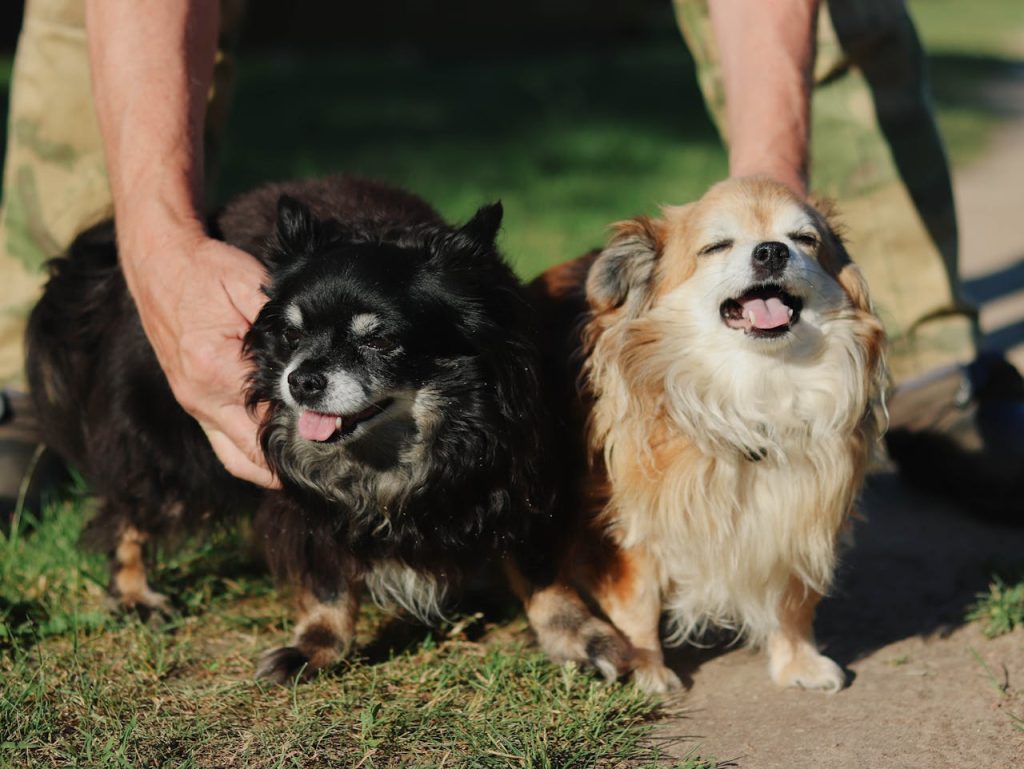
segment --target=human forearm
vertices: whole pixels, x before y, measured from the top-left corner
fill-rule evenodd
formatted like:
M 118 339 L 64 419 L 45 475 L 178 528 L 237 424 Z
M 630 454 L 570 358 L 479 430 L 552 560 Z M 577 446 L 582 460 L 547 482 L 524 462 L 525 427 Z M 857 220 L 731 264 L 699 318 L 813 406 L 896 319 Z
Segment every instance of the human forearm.
M 207 0 L 165 2 L 158 0 L 87 0 L 86 9 L 94 97 L 107 155 L 107 163 L 128 280 L 132 285 L 136 272 L 155 251 L 138 241 L 203 236 L 200 216 L 203 167 L 201 134 L 216 47 L 218 4 Z
M 177 401 L 200 423 L 222 463 L 235 475 L 266 486 L 274 483 L 256 442 L 256 425 L 244 406 L 242 392 L 248 370 L 241 341 L 265 300 L 259 288 L 267 277 L 258 262 L 249 255 L 208 237 L 201 222 L 203 169 L 202 130 L 216 44 L 218 3 L 208 0 L 87 0 L 87 26 L 94 93 L 114 202 L 120 262 L 143 327 Z
M 719 51 L 726 97 L 726 132 L 728 137 L 730 173 L 735 177 L 764 173 L 788 184 L 801 193 L 806 193 L 810 128 L 810 95 L 814 56 L 818 0 L 711 0 L 709 7 L 713 31 Z

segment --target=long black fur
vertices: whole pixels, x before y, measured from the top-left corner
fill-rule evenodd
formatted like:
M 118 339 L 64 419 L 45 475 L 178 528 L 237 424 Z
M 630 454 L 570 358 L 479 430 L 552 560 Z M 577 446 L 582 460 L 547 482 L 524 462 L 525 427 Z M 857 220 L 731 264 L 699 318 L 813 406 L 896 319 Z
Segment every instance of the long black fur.
M 113 224 L 107 221 L 83 233 L 73 242 L 67 255 L 49 262 L 50 279 L 29 320 L 27 334 L 27 377 L 45 443 L 86 476 L 101 505 L 86 534 L 93 544 L 112 554 L 121 530 L 130 525 L 159 538 L 196 528 L 203 519 L 226 516 L 254 502 L 254 489 L 229 475 L 216 459 L 197 423 L 177 405 L 147 340 L 117 262 Z
M 108 222 L 79 235 L 66 256 L 53 260 L 44 296 L 31 315 L 27 337 L 29 381 L 47 443 L 80 468 L 103 503 L 93 525 L 102 546 L 111 550 L 127 524 L 158 537 L 236 511 L 258 507 L 257 529 L 276 574 L 329 600 L 353 572 L 364 573 L 385 562 L 398 562 L 454 587 L 461 573 L 508 554 L 523 564 L 531 579 L 550 562 L 542 553 L 555 506 L 553 459 L 545 454 L 549 421 L 540 394 L 537 334 L 522 288 L 493 245 L 501 216 L 500 205 L 485 207 L 464 227 L 449 226 L 426 202 L 406 192 L 364 180 L 340 177 L 264 187 L 241 197 L 209 222 L 214 235 L 254 255 L 271 273 L 267 302 L 245 341 L 253 366 L 247 402 L 268 405 L 260 436 L 268 459 L 285 490 L 264 492 L 226 474 L 195 421 L 177 405 L 147 341 L 118 265 L 113 225 Z M 401 342 L 401 366 L 389 374 L 410 387 L 436 391 L 428 436 L 406 419 L 407 436 L 382 454 L 366 447 L 310 446 L 295 434 L 296 414 L 280 395 L 281 377 L 295 346 L 305 341 L 285 337 L 289 304 L 318 308 L 316 340 L 334 339 L 327 356 L 361 365 L 344 343 L 344 325 L 354 312 L 374 312 L 393 319 Z M 419 440 L 414 468 L 400 471 L 410 444 Z M 338 329 L 321 321 L 337 312 Z

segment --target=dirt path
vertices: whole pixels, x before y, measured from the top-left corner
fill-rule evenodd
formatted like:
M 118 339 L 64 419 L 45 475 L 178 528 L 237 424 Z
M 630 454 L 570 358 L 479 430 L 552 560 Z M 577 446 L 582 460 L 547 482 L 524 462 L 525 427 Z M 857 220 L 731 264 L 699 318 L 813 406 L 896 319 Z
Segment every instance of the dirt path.
M 873 477 L 863 505 L 869 521 L 858 526 L 856 547 L 846 558 L 835 595 L 823 603 L 816 628 L 826 651 L 850 671 L 853 684 L 835 696 L 775 689 L 768 680 L 765 657 L 748 651 L 677 652 L 672 664 L 693 686 L 680 702 L 687 714 L 661 729 L 666 736 L 688 737 L 673 750 L 681 756 L 693 748 L 746 769 L 941 769 L 945 768 L 1024 769 L 1024 732 L 1009 715 L 1024 719 L 1024 630 L 991 641 L 976 626 L 962 624 L 965 611 L 975 593 L 984 590 L 994 567 L 1024 562 L 1024 530 L 984 526 L 940 502 L 907 490 L 891 473 Z M 985 158 L 955 175 L 961 222 L 964 273 L 969 290 L 983 303 L 982 324 L 994 345 L 1011 348 L 1013 360 L 1024 367 L 1024 81 L 1006 84 L 1004 97 L 1021 107 L 1021 115 L 998 134 Z
M 666 733 L 692 736 L 676 749 L 680 754 L 697 744 L 702 753 L 734 761 L 744 769 L 851 769 L 865 767 L 912 769 L 1021 769 L 1024 765 L 1024 732 L 1015 730 L 1008 712 L 1024 718 L 1024 634 L 1020 631 L 991 641 L 975 626 L 960 624 L 974 593 L 984 589 L 993 566 L 1018 561 L 1024 553 L 1024 530 L 1001 529 L 966 520 L 960 513 L 903 488 L 892 474 L 873 478 L 864 505 L 870 520 L 858 528 L 856 548 L 847 557 L 836 594 L 822 605 L 817 625 L 819 638 L 827 652 L 851 672 L 854 681 L 837 695 L 776 689 L 768 680 L 764 655 L 737 649 L 709 659 L 686 649 L 677 653 L 672 665 L 692 679 L 692 689 L 680 702 L 687 711 L 684 720 L 666 727 Z M 972 651 L 979 655 L 1000 684 L 1009 683 L 1006 696 L 1002 695 Z

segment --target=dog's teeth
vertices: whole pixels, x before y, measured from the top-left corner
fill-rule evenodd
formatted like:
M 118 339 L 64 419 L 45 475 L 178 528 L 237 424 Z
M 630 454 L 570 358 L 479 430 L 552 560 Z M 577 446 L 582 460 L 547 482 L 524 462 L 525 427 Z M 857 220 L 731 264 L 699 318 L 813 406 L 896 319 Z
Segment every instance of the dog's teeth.
M 755 324 L 755 320 L 753 311 L 751 310 L 746 313 L 745 318 L 747 320 L 753 325 Z
M 792 318 L 794 314 L 794 310 L 791 308 L 787 308 L 788 315 L 791 319 Z
M 339 430 L 343 427 L 342 426 L 343 421 L 341 415 L 336 418 L 335 424 L 335 428 Z

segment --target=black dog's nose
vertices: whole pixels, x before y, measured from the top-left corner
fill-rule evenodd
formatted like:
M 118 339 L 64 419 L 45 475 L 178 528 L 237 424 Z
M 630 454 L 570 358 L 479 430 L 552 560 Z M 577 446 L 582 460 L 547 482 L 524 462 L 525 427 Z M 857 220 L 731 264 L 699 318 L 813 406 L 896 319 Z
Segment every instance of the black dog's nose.
M 289 373 L 288 378 L 288 383 L 293 395 L 297 398 L 309 397 L 320 393 L 326 388 L 327 382 L 326 377 L 319 373 L 300 370 L 299 368 Z
M 753 249 L 752 256 L 753 265 L 757 274 L 763 277 L 776 275 L 784 269 L 789 259 L 789 249 L 784 243 L 773 241 L 760 243 Z

